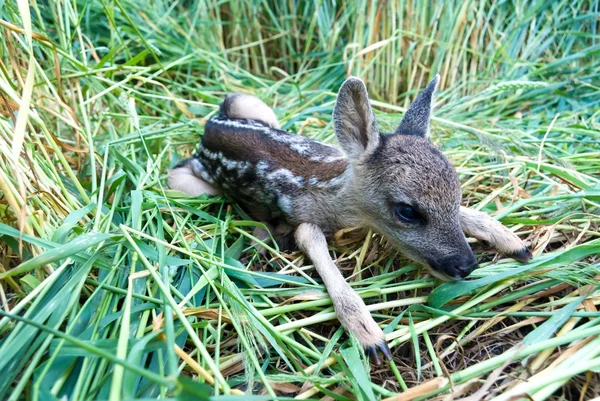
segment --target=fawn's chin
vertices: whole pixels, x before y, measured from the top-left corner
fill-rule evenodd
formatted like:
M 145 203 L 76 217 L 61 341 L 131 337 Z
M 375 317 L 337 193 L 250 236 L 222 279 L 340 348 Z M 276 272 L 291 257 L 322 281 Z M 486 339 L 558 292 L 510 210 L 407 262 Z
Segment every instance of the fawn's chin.
M 434 268 L 428 263 L 424 262 L 419 262 L 421 263 L 425 266 L 431 275 L 436 278 L 446 282 L 451 282 L 460 281 L 464 279 L 464 278 L 454 276 L 450 276 L 444 272 L 442 271 L 437 270 Z
M 452 277 L 442 272 L 440 272 L 427 265 L 429 271 L 431 275 L 443 281 L 458 281 L 463 280 L 460 278 Z
M 404 248 L 403 250 L 400 246 L 398 246 L 406 257 L 419 264 L 425 267 L 430 274 L 434 277 L 443 281 L 457 281 L 458 279 L 449 276 L 442 272 L 435 269 L 423 258 L 412 252 L 408 249 Z
M 460 281 L 464 278 L 449 276 L 445 272 L 434 269 L 429 262 L 425 259 L 401 244 L 397 243 L 396 242 L 396 246 L 400 249 L 403 254 L 413 261 L 426 267 L 429 273 L 434 277 L 443 281 L 451 282 L 454 281 Z
M 432 276 L 443 281 L 457 281 L 461 280 L 460 278 L 452 277 L 441 271 L 435 269 L 427 262 L 421 259 L 422 258 L 415 257 L 411 255 L 411 259 L 412 259 L 416 262 L 424 266 Z

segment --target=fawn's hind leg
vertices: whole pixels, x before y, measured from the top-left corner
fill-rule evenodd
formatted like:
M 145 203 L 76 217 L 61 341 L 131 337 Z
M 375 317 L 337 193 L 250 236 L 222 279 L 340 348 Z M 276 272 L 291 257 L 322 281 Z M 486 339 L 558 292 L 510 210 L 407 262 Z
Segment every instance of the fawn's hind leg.
M 266 244 L 272 243 L 271 239 L 273 239 L 280 251 L 289 251 L 287 252 L 295 251 L 297 248 L 294 238 L 294 233 L 292 229 L 289 225 L 282 223 L 275 225 L 265 221 L 261 222 L 266 226 L 268 230 L 258 226 L 253 231 L 253 236 Z M 259 253 L 265 257 L 267 253 L 267 249 L 254 241 L 251 241 L 251 245 L 255 245 Z
M 171 189 L 179 190 L 191 196 L 199 196 L 204 194 L 209 195 L 218 195 L 222 193 L 220 189 L 201 175 L 205 168 L 197 158 L 190 158 L 181 162 L 174 168 L 168 172 L 168 184 Z
M 365 349 L 373 361 L 379 365 L 379 359 L 377 355 L 379 349 L 387 359 L 391 359 L 391 353 L 382 330 L 373 319 L 362 300 L 346 281 L 329 255 L 325 236 L 319 227 L 313 224 L 303 223 L 297 227 L 295 234 L 297 245 L 312 261 L 324 284 L 332 300 L 337 317 L 347 332 L 352 333 Z
M 498 221 L 485 213 L 461 206 L 460 211 L 460 220 L 463 231 L 467 235 L 486 242 L 498 252 L 521 262 L 527 262 L 531 259 L 532 254 L 528 246 L 515 234 L 509 230 Z

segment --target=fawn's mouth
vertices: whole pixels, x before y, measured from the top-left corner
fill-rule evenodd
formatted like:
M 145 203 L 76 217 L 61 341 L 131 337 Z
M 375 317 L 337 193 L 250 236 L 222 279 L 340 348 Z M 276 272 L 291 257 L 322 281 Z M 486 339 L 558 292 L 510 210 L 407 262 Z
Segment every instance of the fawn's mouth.
M 472 252 L 461 256 L 448 257 L 437 260 L 423 256 L 416 252 L 405 244 L 395 241 L 397 248 L 407 257 L 412 260 L 425 266 L 432 276 L 444 281 L 460 281 L 468 277 L 473 270 L 478 266 L 477 260 Z
M 427 269 L 430 274 L 434 277 L 445 282 L 453 282 L 465 280 L 463 279 L 467 277 L 462 277 L 458 275 L 453 276 L 448 274 L 444 271 L 437 269 L 433 267 L 427 262 L 421 262 Z
M 425 258 L 417 256 L 409 251 L 404 251 L 405 255 L 414 261 L 424 266 L 432 276 L 443 281 L 449 282 L 452 281 L 459 281 L 464 278 L 452 276 L 440 269 L 436 269 L 433 264 Z
M 427 263 L 436 277 L 449 281 L 452 280 L 462 280 L 469 276 L 478 265 L 478 261 L 470 248 L 436 258 L 431 258 L 425 257 Z M 443 279 L 440 275 L 446 276 Z
M 460 281 L 466 279 L 478 265 L 477 261 L 474 257 L 466 263 L 460 264 L 452 263 L 448 261 L 445 261 L 441 263 L 433 263 L 428 261 L 426 264 L 433 276 L 445 281 Z

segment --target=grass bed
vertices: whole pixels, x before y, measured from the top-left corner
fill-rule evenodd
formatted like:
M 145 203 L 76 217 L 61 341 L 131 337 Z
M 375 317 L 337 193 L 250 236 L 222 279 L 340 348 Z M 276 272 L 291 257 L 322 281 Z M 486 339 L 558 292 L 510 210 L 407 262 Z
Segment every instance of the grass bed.
M 600 68 L 599 3 L 590 1 L 516 2 L 295 1 L 85 1 L 25 2 L 1 2 L 0 107 L 0 373 L 0 399 L 70 400 L 217 399 L 265 399 L 282 398 L 339 400 L 480 399 L 584 400 L 600 395 L 600 313 L 597 309 L 600 242 Z M 436 73 L 442 74 L 432 137 L 457 168 L 463 184 L 464 204 L 492 214 L 532 244 L 536 257 L 527 265 L 499 258 L 474 241 L 481 265 L 466 282 L 442 284 L 393 250 L 377 235 L 349 230 L 338 235 L 331 254 L 384 329 L 395 358 L 388 366 L 370 366 L 358 345 L 338 327 L 330 300 L 310 264 L 301 254 L 285 254 L 272 247 L 264 258 L 250 245 L 255 222 L 227 198 L 190 198 L 165 187 L 165 170 L 194 150 L 206 119 L 215 114 L 224 95 L 237 90 L 255 94 L 273 106 L 285 130 L 334 143 L 331 115 L 337 89 L 347 75 L 357 75 L 366 80 L 381 127 L 391 130 L 415 94 Z

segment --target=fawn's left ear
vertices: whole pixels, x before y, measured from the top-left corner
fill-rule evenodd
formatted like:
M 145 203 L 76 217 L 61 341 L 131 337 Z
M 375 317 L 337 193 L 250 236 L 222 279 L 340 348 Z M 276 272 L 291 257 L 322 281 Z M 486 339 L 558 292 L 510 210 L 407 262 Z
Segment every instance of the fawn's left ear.
M 396 134 L 413 135 L 419 136 L 425 138 L 429 136 L 430 124 L 429 125 L 433 105 L 434 93 L 437 87 L 439 80 L 439 75 L 437 75 L 417 97 L 413 103 L 410 106 L 395 132 Z
M 345 153 L 352 159 L 356 159 L 362 154 L 375 150 L 379 144 L 380 138 L 375 116 L 370 104 L 365 84 L 359 78 L 353 77 L 349 77 L 342 85 L 338 93 L 336 103 L 333 111 L 334 129 L 339 142 Z

